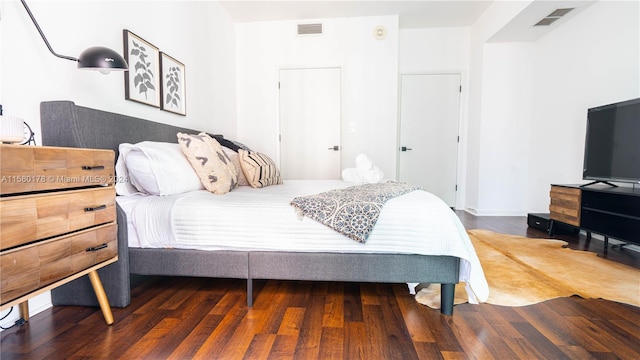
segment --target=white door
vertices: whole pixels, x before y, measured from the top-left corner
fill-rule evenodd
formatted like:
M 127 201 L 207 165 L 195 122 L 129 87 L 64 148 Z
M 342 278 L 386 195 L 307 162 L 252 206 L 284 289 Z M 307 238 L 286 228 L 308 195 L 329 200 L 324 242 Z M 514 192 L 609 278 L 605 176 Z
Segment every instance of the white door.
M 400 142 L 399 147 L 399 179 L 420 186 L 425 190 L 435 194 L 451 207 L 455 207 L 457 184 L 456 186 L 459 133 L 460 74 L 406 74 L 401 76 Z
M 280 169 L 283 179 L 337 179 L 341 178 L 340 150 L 341 146 L 340 142 L 341 72 L 339 68 L 318 68 L 314 69 L 292 69 L 280 70 L 279 79 L 280 95 Z

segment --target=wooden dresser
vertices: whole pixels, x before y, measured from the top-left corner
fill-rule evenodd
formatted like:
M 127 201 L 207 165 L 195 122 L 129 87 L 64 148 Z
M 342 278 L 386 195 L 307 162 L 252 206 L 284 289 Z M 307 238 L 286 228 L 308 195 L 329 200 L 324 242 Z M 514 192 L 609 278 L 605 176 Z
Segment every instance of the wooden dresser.
M 0 145 L 0 311 L 18 304 L 24 319 L 28 320 L 27 299 L 85 275 L 89 277 L 107 324 L 113 324 L 113 316 L 97 270 L 118 260 L 116 213 L 114 179 L 114 152 L 110 150 L 99 150 L 55 147 L 35 147 L 15 145 Z

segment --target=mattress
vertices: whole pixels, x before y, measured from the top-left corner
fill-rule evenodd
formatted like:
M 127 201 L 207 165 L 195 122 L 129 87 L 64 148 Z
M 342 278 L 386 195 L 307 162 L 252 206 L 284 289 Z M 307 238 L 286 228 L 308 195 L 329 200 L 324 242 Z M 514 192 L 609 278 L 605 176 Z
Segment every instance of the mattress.
M 216 195 L 203 190 L 168 196 L 120 196 L 116 199 L 128 218 L 129 247 L 142 248 L 171 248 L 196 249 L 208 251 L 223 250 L 349 253 L 379 253 L 453 256 L 462 259 L 460 267 L 460 281 L 466 282 L 481 302 L 489 294 L 482 268 L 466 231 L 453 211 L 438 197 L 428 192 L 419 190 L 388 200 L 383 207 L 373 231 L 365 243 L 355 241 L 309 218 L 299 218 L 291 202 L 292 198 L 355 185 L 337 180 L 287 180 L 284 184 L 257 189 L 243 185 L 224 195 Z

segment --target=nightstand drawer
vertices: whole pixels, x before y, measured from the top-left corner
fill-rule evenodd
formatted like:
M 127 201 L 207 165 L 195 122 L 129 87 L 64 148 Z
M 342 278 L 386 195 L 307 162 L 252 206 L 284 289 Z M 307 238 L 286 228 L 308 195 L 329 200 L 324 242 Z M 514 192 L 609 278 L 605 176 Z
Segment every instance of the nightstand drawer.
M 27 293 L 50 284 L 117 256 L 117 224 L 108 224 L 79 232 L 6 251 L 0 254 L 0 304 L 3 304 Z
M 0 157 L 0 171 L 1 177 L 0 190 L 3 195 L 36 191 L 113 184 L 114 176 L 114 152 L 110 150 L 79 149 L 50 147 L 28 147 L 16 145 L 3 145 Z
M 8 197 L 0 199 L 0 250 L 11 248 L 34 241 L 60 235 L 92 226 L 116 221 L 115 191 L 113 187 L 100 187 L 87 189 L 67 191 L 55 193 Z

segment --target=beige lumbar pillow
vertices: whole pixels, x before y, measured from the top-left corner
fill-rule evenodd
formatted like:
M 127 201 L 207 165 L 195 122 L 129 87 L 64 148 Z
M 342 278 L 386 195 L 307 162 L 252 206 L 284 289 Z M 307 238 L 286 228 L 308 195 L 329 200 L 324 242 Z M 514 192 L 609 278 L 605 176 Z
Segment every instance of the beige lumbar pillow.
M 177 138 L 183 152 L 198 175 L 204 187 L 209 191 L 215 194 L 224 194 L 232 190 L 236 187 L 238 181 L 237 170 L 218 142 L 205 133 L 201 133 L 197 135 L 178 133 Z
M 240 165 L 249 185 L 255 188 L 260 188 L 271 185 L 282 184 L 282 181 L 279 170 L 273 160 L 266 155 L 261 153 L 239 149 L 238 152 Z

